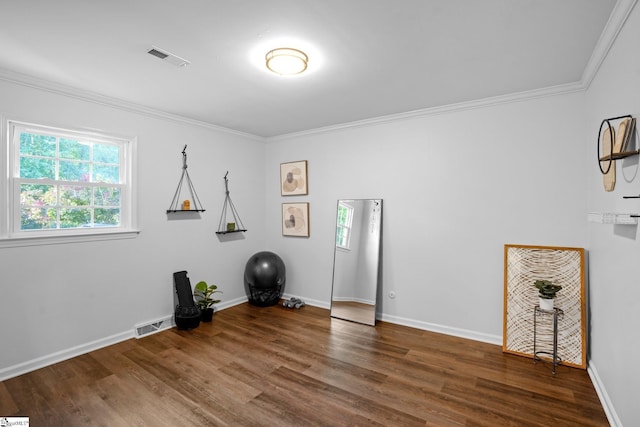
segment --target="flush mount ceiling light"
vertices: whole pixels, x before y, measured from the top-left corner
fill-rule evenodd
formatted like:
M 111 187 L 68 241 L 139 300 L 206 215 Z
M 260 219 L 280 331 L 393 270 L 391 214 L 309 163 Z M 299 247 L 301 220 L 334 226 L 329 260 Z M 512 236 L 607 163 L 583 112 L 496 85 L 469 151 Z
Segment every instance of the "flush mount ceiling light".
M 273 72 L 280 75 L 294 75 L 302 73 L 307 69 L 308 57 L 305 53 L 300 50 L 292 48 L 277 48 L 268 52 L 265 57 L 266 63 L 266 67 Z

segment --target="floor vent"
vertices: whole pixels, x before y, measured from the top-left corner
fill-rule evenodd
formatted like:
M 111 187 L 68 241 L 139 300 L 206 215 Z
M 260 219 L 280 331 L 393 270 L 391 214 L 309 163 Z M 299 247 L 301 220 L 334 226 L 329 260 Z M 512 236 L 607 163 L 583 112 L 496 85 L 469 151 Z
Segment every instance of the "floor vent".
M 157 320 L 141 324 L 136 325 L 134 330 L 136 338 L 140 338 L 160 331 L 166 329 L 173 327 L 172 318 L 168 317 L 166 318 Z

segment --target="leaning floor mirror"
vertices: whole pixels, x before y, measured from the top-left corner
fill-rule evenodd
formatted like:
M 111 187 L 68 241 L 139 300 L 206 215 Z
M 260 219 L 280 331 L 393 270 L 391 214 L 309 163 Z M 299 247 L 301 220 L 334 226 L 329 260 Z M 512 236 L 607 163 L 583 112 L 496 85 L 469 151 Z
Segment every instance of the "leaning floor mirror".
M 334 266 L 330 316 L 369 325 L 375 325 L 376 317 L 376 302 L 379 274 L 381 235 L 382 199 L 346 199 L 338 200 L 334 254 Z

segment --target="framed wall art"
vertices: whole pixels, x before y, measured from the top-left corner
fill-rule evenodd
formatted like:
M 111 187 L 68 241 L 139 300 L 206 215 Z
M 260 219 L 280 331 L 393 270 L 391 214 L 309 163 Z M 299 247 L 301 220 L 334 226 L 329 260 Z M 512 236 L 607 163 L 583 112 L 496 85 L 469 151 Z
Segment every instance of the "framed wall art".
M 285 163 L 281 163 L 280 168 L 280 174 L 281 178 L 280 183 L 282 196 L 295 195 L 304 195 L 308 194 L 307 173 L 307 160 L 299 161 Z
M 534 358 L 534 315 L 537 315 L 537 339 L 536 350 L 553 347 L 553 315 L 538 312 L 534 313 L 539 297 L 538 289 L 534 285 L 535 280 L 547 280 L 563 287 L 557 293 L 554 306 L 559 309 L 557 332 L 557 353 L 561 360 L 561 364 L 586 369 L 586 312 L 585 289 L 585 252 L 583 248 L 513 245 L 507 244 L 504 248 L 504 299 L 503 352 Z
M 283 236 L 309 237 L 309 203 L 305 202 L 306 203 L 282 203 L 282 232 Z

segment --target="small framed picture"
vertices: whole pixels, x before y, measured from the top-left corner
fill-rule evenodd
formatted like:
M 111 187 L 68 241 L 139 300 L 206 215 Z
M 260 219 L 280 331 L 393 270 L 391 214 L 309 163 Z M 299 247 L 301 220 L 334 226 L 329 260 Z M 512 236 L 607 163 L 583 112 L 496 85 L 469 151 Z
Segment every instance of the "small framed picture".
M 280 167 L 281 183 L 281 196 L 294 195 L 308 195 L 307 174 L 307 160 L 302 161 L 298 161 L 286 163 L 281 163 Z
M 309 203 L 305 202 L 306 203 L 282 203 L 282 232 L 283 236 L 309 237 Z

